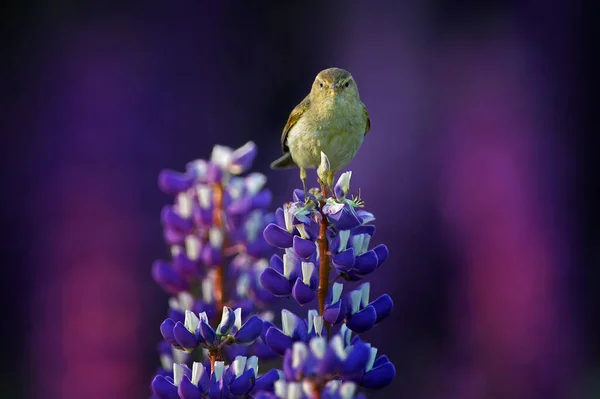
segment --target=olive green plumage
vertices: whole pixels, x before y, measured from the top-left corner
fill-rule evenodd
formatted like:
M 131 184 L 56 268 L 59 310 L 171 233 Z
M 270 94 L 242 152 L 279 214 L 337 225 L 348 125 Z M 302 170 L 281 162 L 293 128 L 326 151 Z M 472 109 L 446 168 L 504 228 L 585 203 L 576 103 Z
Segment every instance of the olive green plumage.
M 283 130 L 281 140 L 283 156 L 273 162 L 270 168 L 279 169 L 299 166 L 303 183 L 306 177 L 305 169 L 316 168 L 321 160 L 321 152 L 325 153 L 329 160 L 332 173 L 331 180 L 336 172 L 342 169 L 353 159 L 361 145 L 364 137 L 370 128 L 370 119 L 365 105 L 361 102 L 355 81 L 349 72 L 339 68 L 330 68 L 320 72 L 313 83 L 311 91 L 292 111 Z

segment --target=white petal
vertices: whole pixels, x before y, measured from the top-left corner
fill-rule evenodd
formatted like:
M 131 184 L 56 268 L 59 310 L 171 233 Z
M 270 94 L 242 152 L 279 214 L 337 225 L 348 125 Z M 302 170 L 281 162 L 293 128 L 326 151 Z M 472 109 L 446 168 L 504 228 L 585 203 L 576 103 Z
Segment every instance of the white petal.
M 208 185 L 203 184 L 199 184 L 196 189 L 199 202 L 200 206 L 204 209 L 207 209 L 211 207 L 212 200 L 211 196 L 212 192 L 210 186 Z
M 296 264 L 295 260 L 296 260 L 294 255 L 290 253 L 286 250 L 286 252 L 283 256 L 283 266 L 284 278 L 285 276 L 288 280 L 289 279 L 291 274 L 295 268 Z
M 295 226 L 300 234 L 301 238 L 307 239 L 311 238 L 310 237 L 306 231 L 306 226 L 302 223 L 300 223 Z
M 239 377 L 244 373 L 246 364 L 246 357 L 242 356 L 236 356 L 235 360 L 231 363 L 231 366 L 236 377 Z
M 307 317 L 308 331 L 311 332 L 313 328 L 313 323 L 315 315 L 316 316 L 318 316 L 318 314 L 317 310 L 313 309 L 309 309 L 307 313 Z
M 175 257 L 181 253 L 182 249 L 182 247 L 177 245 L 172 245 L 170 248 L 170 252 L 172 257 Z
M 307 380 L 303 380 L 302 383 L 302 388 L 304 395 L 306 395 L 308 397 L 313 397 L 314 389 L 314 385 L 312 381 Z
M 302 388 L 301 383 L 295 382 L 289 382 L 287 388 L 287 395 L 283 397 L 287 399 L 301 399 L 302 397 Z
M 305 361 L 308 355 L 308 351 L 306 345 L 302 342 L 296 342 L 293 344 L 292 351 L 292 368 L 296 368 Z
M 237 295 L 243 298 L 247 297 L 250 287 L 250 279 L 248 275 L 246 274 L 241 274 L 238 278 L 236 285 L 236 291 Z
M 371 347 L 370 350 L 371 350 L 369 360 L 366 365 L 365 370 L 367 372 L 371 370 L 376 359 L 377 353 L 377 348 L 373 347 Z
M 219 145 L 215 145 L 212 152 L 210 161 L 214 163 L 222 168 L 226 168 L 230 164 L 233 152 L 231 148 L 224 146 Z
M 176 363 L 181 364 L 187 363 L 187 360 L 188 356 L 184 351 L 177 349 L 173 348 L 172 355 L 173 353 L 173 359 Z
M 185 311 L 185 316 L 184 325 L 188 331 L 189 331 L 193 334 L 195 334 L 199 324 L 199 318 L 192 311 L 188 310 Z
M 258 357 L 256 356 L 252 356 L 247 359 L 246 364 L 245 370 L 247 370 L 252 369 L 254 372 L 256 378 L 258 374 Z
M 323 325 L 323 316 L 315 316 L 313 320 L 314 322 L 314 329 L 317 335 L 318 334 L 320 336 L 322 335 Z
M 302 262 L 302 274 L 303 278 L 302 280 L 305 285 L 309 286 L 310 284 L 310 280 L 314 270 L 315 270 L 315 265 L 311 262 Z
M 336 335 L 330 340 L 329 344 L 335 352 L 339 359 L 344 360 L 346 359 L 347 355 L 344 348 L 344 345 L 340 336 Z
M 184 366 L 180 364 L 173 364 L 173 376 L 174 384 L 175 386 L 179 386 L 182 380 L 184 373 Z
M 348 192 L 350 187 L 350 182 L 352 174 L 352 171 L 348 171 L 341 174 L 336 184 L 336 185 L 340 186 L 345 196 Z
M 229 320 L 230 317 L 235 317 L 235 315 L 230 315 L 231 311 L 230 307 L 224 306 L 222 310 L 222 317 L 220 322 L 218 326 L 217 325 L 216 333 L 220 335 L 228 333 L 228 332 L 222 330 L 225 325 Z
M 279 380 L 275 381 L 274 386 L 274 390 L 277 397 L 282 398 L 286 398 L 287 396 L 287 382 L 284 380 Z
M 351 311 L 352 315 L 356 313 L 360 310 L 360 307 L 362 299 L 362 291 L 360 290 L 355 290 L 350 293 Z
M 326 342 L 324 338 L 322 337 L 316 337 L 311 339 L 309 343 L 311 351 L 317 359 L 321 359 L 324 357 L 326 349 Z
M 339 389 L 339 393 L 341 397 L 341 399 L 353 399 L 357 388 L 355 383 L 350 381 L 346 382 L 342 383 L 340 388 Z
M 361 249 L 361 253 L 364 253 L 368 251 L 371 238 L 371 236 L 367 234 L 365 234 L 363 238 L 363 241 Z
M 191 382 L 197 387 L 198 383 L 202 377 L 202 376 L 206 371 L 206 370 L 202 363 L 198 362 L 193 362 L 192 369 L 192 375 Z
M 354 249 L 355 253 L 355 256 L 361 255 L 363 253 L 362 250 L 363 248 L 364 234 L 357 234 L 352 237 L 352 245 Z
M 181 292 L 178 296 L 178 300 L 179 306 L 181 310 L 191 310 L 193 306 L 194 300 L 193 296 L 188 292 Z
M 189 235 L 185 237 L 185 243 L 186 253 L 187 257 L 191 260 L 196 260 L 199 258 L 201 245 L 200 241 L 196 235 Z
M 361 303 L 363 308 L 367 306 L 369 304 L 370 288 L 370 284 L 369 282 L 365 282 L 360 286 L 360 290 L 362 294 L 361 297 Z
M 216 227 L 212 227 L 209 231 L 209 240 L 210 244 L 213 248 L 220 249 L 222 246 L 224 239 L 223 233 L 221 229 Z
M 236 308 L 234 311 L 235 317 L 235 321 L 234 325 L 238 330 L 241 328 L 242 324 L 242 318 L 241 313 L 242 315 L 242 309 L 240 308 Z
M 293 313 L 283 308 L 282 313 L 282 329 L 284 334 L 290 337 L 291 337 L 296 327 L 296 318 L 293 314 Z
M 284 208 L 284 218 L 285 226 L 286 230 L 290 233 L 294 232 L 293 231 L 294 226 L 293 225 L 294 215 L 289 207 L 290 206 L 288 206 Z
M 207 278 L 203 279 L 201 284 L 202 288 L 202 298 L 204 302 L 208 303 L 212 303 L 214 298 L 214 285 L 211 278 L 207 277 Z
M 173 364 L 172 358 L 171 356 L 164 354 L 160 354 L 160 360 L 161 366 L 164 370 L 169 371 L 171 371 L 174 363 Z
M 214 364 L 214 374 L 216 381 L 218 381 L 222 378 L 224 370 L 224 361 L 216 361 Z
M 348 230 L 341 230 L 343 231 L 339 231 L 338 235 L 340 239 L 340 247 L 338 251 L 339 252 L 341 252 L 347 249 L 347 246 L 350 235 L 350 231 Z
M 343 284 L 337 282 L 333 284 L 332 291 L 332 299 L 331 303 L 332 305 L 337 303 L 340 299 L 343 289 Z
M 188 191 L 177 194 L 176 199 L 176 205 L 175 210 L 177 214 L 183 218 L 189 218 L 192 213 L 192 199 L 191 192 Z
M 245 185 L 249 193 L 253 195 L 257 194 L 264 186 L 267 180 L 266 176 L 260 173 L 252 173 L 245 178 Z
M 206 312 L 203 312 L 199 314 L 199 319 L 204 322 L 208 324 L 209 324 L 209 322 Z
M 197 178 L 201 179 L 205 177 L 207 172 L 208 167 L 208 163 L 207 161 L 202 159 L 198 159 L 190 162 L 186 165 L 187 170 L 192 173 Z

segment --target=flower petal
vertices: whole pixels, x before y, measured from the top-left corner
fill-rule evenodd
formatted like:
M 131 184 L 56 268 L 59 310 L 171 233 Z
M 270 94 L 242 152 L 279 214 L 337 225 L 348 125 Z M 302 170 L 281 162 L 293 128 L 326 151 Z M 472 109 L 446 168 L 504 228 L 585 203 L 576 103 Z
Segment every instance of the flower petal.
M 179 394 L 178 396 L 177 388 L 169 381 L 163 376 L 157 375 L 153 380 L 151 384 L 152 391 L 156 395 L 161 399 L 179 399 Z
M 389 252 L 388 247 L 384 244 L 380 244 L 373 248 L 373 250 L 376 254 L 378 259 L 377 265 L 378 267 L 387 259 Z
M 217 341 L 217 337 L 216 333 L 212 327 L 205 321 L 201 319 L 199 326 L 200 334 L 207 343 L 208 345 L 212 345 L 216 343 Z
M 254 370 L 250 369 L 245 371 L 242 375 L 233 380 L 229 387 L 231 393 L 237 396 L 241 396 L 245 395 L 252 390 L 254 383 L 255 379 L 255 375 Z
M 194 385 L 190 380 L 186 374 L 182 379 L 179 385 L 178 390 L 179 397 L 182 399 L 202 399 L 202 394 L 197 386 Z
M 326 321 L 332 325 L 335 325 L 341 322 L 346 316 L 346 307 L 343 300 L 342 302 L 341 300 L 332 305 L 327 305 L 324 310 L 323 317 Z
M 263 235 L 266 241 L 273 246 L 284 249 L 285 248 L 289 248 L 293 246 L 293 236 L 288 232 L 284 229 L 274 223 L 270 223 L 264 230 Z
M 199 344 L 199 341 L 194 334 L 193 334 L 185 327 L 183 323 L 177 322 L 173 329 L 173 335 L 177 343 L 188 352 L 190 352 L 196 348 Z
M 176 194 L 188 190 L 192 185 L 194 180 L 192 175 L 184 174 L 170 170 L 164 170 L 159 173 L 158 182 L 159 188 L 164 192 L 168 194 Z
M 354 267 L 353 267 L 358 275 L 366 275 L 370 273 L 375 270 L 378 264 L 378 259 L 376 253 L 372 250 L 370 250 L 361 255 L 357 256 L 355 262 Z
M 276 296 L 289 296 L 291 292 L 292 286 L 290 281 L 289 281 L 282 275 L 272 268 L 268 267 L 262 273 L 260 277 L 260 281 L 263 287 Z
M 341 252 L 333 257 L 332 262 L 334 266 L 342 271 L 347 271 L 351 269 L 354 265 L 355 261 L 355 253 L 353 248 L 349 248 Z
M 272 391 L 274 383 L 279 379 L 279 371 L 276 369 L 271 369 L 266 373 L 256 379 L 256 381 L 252 391 L 255 392 L 268 391 Z
M 297 278 L 295 283 L 292 289 L 292 295 L 300 305 L 304 305 L 312 301 L 315 296 L 315 292 L 309 287 L 299 278 Z
M 316 247 L 315 242 L 310 240 L 304 239 L 299 236 L 293 236 L 293 247 L 295 254 L 301 258 L 306 259 L 313 255 L 316 251 Z
M 391 313 L 393 306 L 393 302 L 391 298 L 388 294 L 383 294 L 378 298 L 374 301 L 369 304 L 374 307 L 376 311 L 377 317 L 375 323 L 376 324 L 385 318 Z
M 351 351 L 345 361 L 344 360 L 343 369 L 344 373 L 349 374 L 354 374 L 364 370 L 366 365 L 369 360 L 370 354 L 371 353 L 370 346 L 360 341 L 358 341 L 353 347 Z
M 270 349 L 274 352 L 282 356 L 285 354 L 286 349 L 291 348 L 294 342 L 291 337 L 285 335 L 282 331 L 275 327 L 270 327 L 265 335 L 265 342 Z
M 257 316 L 253 314 L 242 326 L 238 332 L 234 336 L 237 342 L 243 345 L 248 345 L 254 342 L 261 334 L 263 327 L 263 323 L 261 319 Z
M 362 310 L 354 314 L 349 316 L 346 322 L 347 327 L 353 331 L 359 333 L 364 332 L 372 328 L 376 320 L 377 316 L 376 309 L 370 305 Z
M 166 291 L 172 294 L 177 294 L 188 289 L 188 284 L 182 276 L 167 262 L 158 260 L 160 261 L 155 261 L 152 267 L 152 275 L 155 281 Z
M 360 385 L 366 388 L 373 389 L 379 389 L 385 386 L 390 384 L 394 378 L 396 374 L 395 368 L 391 362 L 386 362 L 384 364 L 374 368 L 364 375 L 360 381 Z

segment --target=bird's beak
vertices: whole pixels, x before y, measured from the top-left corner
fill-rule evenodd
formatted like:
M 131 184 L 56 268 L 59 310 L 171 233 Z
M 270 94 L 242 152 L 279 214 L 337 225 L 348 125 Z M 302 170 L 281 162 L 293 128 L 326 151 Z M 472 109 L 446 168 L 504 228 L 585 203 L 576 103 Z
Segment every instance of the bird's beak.
M 330 93 L 335 95 L 338 91 L 340 87 L 339 85 L 332 85 L 331 84 L 330 89 L 332 93 Z

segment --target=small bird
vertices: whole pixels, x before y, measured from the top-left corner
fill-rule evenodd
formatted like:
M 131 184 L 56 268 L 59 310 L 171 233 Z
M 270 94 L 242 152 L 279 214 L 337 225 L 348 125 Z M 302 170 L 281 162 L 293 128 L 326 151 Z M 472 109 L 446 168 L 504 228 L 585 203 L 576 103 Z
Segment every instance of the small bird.
M 282 169 L 298 166 L 305 193 L 306 191 L 306 169 L 317 168 L 321 161 L 321 151 L 329 158 L 330 170 L 327 175 L 326 187 L 332 187 L 334 177 L 336 172 L 342 169 L 353 159 L 361 145 L 365 136 L 370 129 L 370 119 L 367 109 L 360 99 L 357 86 L 351 74 L 346 70 L 334 67 L 321 71 L 315 79 L 310 93 L 292 111 L 282 132 L 281 141 L 283 156 L 271 163 L 271 169 Z

